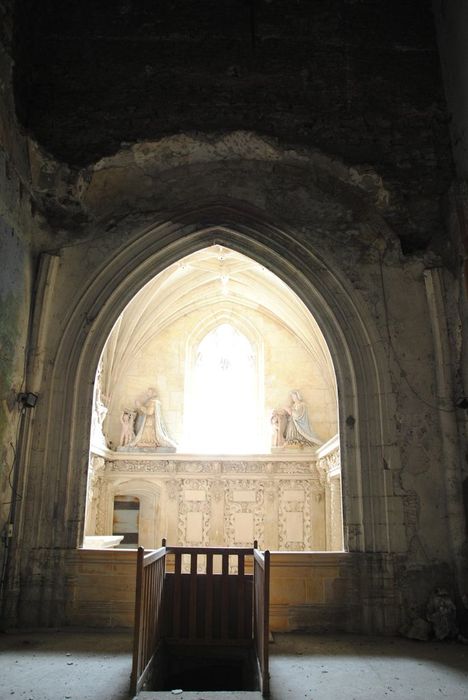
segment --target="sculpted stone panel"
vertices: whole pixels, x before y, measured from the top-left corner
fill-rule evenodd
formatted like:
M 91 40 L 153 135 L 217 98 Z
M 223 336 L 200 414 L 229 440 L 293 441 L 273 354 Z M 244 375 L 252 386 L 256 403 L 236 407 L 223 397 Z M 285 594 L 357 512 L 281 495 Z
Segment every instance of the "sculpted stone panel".
M 178 537 L 179 541 L 178 544 L 186 544 L 202 546 L 209 546 L 209 535 L 211 520 L 211 506 L 209 493 L 210 489 L 210 482 L 206 480 L 183 479 L 180 483 L 178 492 L 179 496 Z M 200 499 L 200 493 L 208 495 L 204 500 Z
M 308 480 L 282 480 L 279 485 L 279 540 L 280 548 L 301 551 L 310 548 L 311 534 L 311 506 L 310 502 L 311 488 Z
M 126 475 L 138 474 L 151 485 L 156 483 L 161 486 L 163 520 L 161 524 L 163 532 L 172 533 L 171 538 L 179 544 L 206 546 L 212 545 L 251 546 L 254 539 L 258 539 L 262 547 L 275 549 L 304 551 L 313 548 L 342 549 L 341 484 L 339 473 L 339 450 L 334 450 L 316 461 L 309 459 L 246 459 L 210 460 L 175 458 L 168 459 L 150 458 L 130 458 L 101 460 L 90 475 L 94 512 L 94 529 L 97 534 L 106 534 L 104 524 L 109 519 L 102 515 L 100 493 L 104 494 L 108 486 Z
M 246 547 L 252 546 L 253 538 L 263 542 L 264 536 L 264 482 L 247 479 L 243 480 L 234 480 L 227 482 L 225 498 L 225 539 L 230 545 Z

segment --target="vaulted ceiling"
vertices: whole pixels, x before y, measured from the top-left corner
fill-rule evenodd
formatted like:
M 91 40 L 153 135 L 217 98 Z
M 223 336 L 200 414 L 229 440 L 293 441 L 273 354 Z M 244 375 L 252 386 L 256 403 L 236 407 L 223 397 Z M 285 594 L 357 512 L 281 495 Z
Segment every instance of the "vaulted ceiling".
M 141 348 L 154 337 L 183 316 L 197 309 L 203 308 L 214 314 L 227 302 L 238 307 L 240 311 L 247 307 L 254 309 L 278 322 L 298 338 L 314 359 L 328 385 L 335 387 L 335 378 L 332 360 L 324 338 L 316 321 L 303 303 L 291 289 L 274 274 L 253 260 L 228 248 L 214 245 L 187 256 L 158 275 L 141 290 L 128 305 L 118 320 L 110 336 L 104 352 L 106 367 L 103 379 L 106 384 L 118 381 Z M 104 393 L 110 391 L 105 385 Z

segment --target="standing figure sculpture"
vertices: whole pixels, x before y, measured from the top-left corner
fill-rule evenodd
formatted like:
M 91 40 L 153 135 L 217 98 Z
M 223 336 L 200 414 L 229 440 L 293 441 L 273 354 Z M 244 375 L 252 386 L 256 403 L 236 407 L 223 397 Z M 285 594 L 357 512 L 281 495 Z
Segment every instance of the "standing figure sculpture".
M 282 447 L 285 442 L 285 435 L 289 414 L 286 409 L 273 409 L 271 416 L 272 438 L 272 447 L 277 448 Z
M 154 388 L 149 388 L 146 393 L 146 397 L 144 401 L 135 401 L 137 415 L 135 426 L 136 433 L 134 439 L 128 443 L 128 447 L 149 448 L 156 448 L 160 447 L 167 448 L 176 449 L 177 445 L 169 436 L 162 417 L 161 407 L 161 403 Z
M 289 408 L 286 409 L 289 414 L 285 432 L 285 441 L 287 446 L 320 446 L 322 443 L 314 433 L 309 423 L 308 412 L 307 407 L 299 391 L 293 390 L 290 395 L 291 401 Z
M 120 446 L 126 446 L 130 444 L 135 438 L 134 427 L 136 412 L 125 409 L 122 414 L 120 421 L 122 426 L 121 431 L 120 442 Z

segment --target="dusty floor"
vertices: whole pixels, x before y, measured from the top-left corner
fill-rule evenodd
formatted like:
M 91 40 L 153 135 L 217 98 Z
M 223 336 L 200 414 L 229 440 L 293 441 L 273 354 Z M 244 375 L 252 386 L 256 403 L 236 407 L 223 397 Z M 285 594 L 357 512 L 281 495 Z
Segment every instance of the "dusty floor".
M 376 700 L 387 698 L 397 700 L 468 699 L 468 646 L 451 643 L 424 643 L 398 639 L 374 638 L 344 635 L 315 636 L 292 634 L 276 635 L 271 646 L 271 700 L 305 699 Z M 128 700 L 131 636 L 126 632 L 88 632 L 52 631 L 0 635 L 0 700 Z M 154 693 L 142 695 L 142 699 L 176 697 L 181 700 L 196 699 L 248 698 L 248 694 L 236 693 L 211 695 L 201 692 L 177 694 Z

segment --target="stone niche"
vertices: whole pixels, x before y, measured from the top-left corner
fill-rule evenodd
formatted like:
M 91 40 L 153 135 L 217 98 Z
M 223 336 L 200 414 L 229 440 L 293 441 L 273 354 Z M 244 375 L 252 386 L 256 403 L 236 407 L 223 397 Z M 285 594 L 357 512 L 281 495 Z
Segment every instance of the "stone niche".
M 314 453 L 253 456 L 203 457 L 177 454 L 163 460 L 159 455 L 138 455 L 115 453 L 92 454 L 89 480 L 86 536 L 113 535 L 114 504 L 117 497 L 131 497 L 139 499 L 138 543 L 146 548 L 156 548 L 165 536 L 170 544 L 201 546 L 251 546 L 255 538 L 263 549 L 287 551 L 343 551 L 343 535 L 339 444 L 336 436 Z

